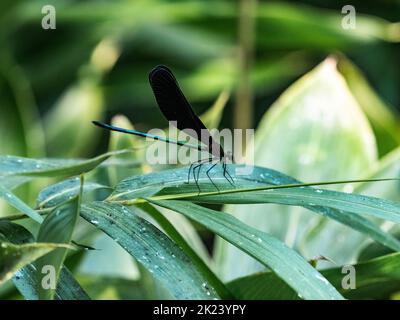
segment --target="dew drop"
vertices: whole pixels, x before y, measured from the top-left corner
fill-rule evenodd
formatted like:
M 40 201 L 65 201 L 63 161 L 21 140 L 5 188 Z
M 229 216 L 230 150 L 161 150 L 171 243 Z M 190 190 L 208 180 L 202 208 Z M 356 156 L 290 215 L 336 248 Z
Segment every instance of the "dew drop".
M 354 187 L 351 185 L 346 185 L 343 190 L 345 193 L 352 193 L 354 191 Z

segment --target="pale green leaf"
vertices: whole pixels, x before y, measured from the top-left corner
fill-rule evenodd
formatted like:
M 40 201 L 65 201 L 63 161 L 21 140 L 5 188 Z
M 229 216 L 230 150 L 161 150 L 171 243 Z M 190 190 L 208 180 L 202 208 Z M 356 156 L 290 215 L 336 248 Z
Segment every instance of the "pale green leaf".
M 306 182 L 357 179 L 362 177 L 376 161 L 377 153 L 374 136 L 367 120 L 348 88 L 344 79 L 338 72 L 333 57 L 328 59 L 291 85 L 271 107 L 262 119 L 256 132 L 254 164 L 275 169 Z M 354 260 L 365 236 L 357 233 L 334 221 L 315 216 L 301 208 L 290 206 L 290 207 L 258 205 L 242 207 L 228 207 L 228 211 L 245 223 L 276 236 L 290 246 L 298 250 L 309 259 L 320 254 L 330 257 L 338 263 L 347 263 Z M 215 256 L 225 279 L 231 279 L 261 270 L 262 266 L 225 242 L 217 240 Z M 335 247 L 330 245 L 333 238 L 337 239 Z M 233 263 L 238 260 L 243 261 L 240 265 Z M 351 211 L 343 207 L 335 209 Z M 310 200 L 307 204 L 318 204 Z M 343 186 L 348 189 L 352 186 Z M 302 191 L 292 190 L 296 193 Z M 320 205 L 324 205 L 321 200 Z

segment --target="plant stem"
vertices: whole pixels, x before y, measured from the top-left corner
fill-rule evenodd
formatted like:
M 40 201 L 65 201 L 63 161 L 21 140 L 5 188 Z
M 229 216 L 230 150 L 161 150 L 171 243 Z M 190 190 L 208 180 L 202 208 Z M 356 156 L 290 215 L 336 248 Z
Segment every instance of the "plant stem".
M 239 6 L 240 13 L 239 18 L 239 22 L 238 35 L 239 39 L 238 56 L 238 85 L 236 93 L 236 101 L 234 113 L 234 128 L 243 129 L 249 129 L 253 127 L 253 110 L 251 82 L 250 76 L 253 57 L 255 33 L 255 12 L 257 5 L 257 0 L 241 0 Z

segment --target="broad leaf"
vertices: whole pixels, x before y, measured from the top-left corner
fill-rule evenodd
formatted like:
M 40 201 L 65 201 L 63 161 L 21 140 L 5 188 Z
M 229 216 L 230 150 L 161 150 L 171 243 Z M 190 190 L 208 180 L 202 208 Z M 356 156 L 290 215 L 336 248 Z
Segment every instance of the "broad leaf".
M 254 164 L 275 169 L 303 181 L 322 181 L 355 179 L 363 177 L 364 173 L 375 163 L 377 155 L 374 135 L 364 114 L 349 90 L 343 78 L 337 71 L 334 58 L 329 58 L 320 65 L 298 80 L 283 93 L 262 118 L 256 132 Z M 355 259 L 361 239 L 366 237 L 335 222 L 311 214 L 302 208 L 258 205 L 244 207 L 228 208 L 229 212 L 242 221 L 263 231 L 273 234 L 290 246 L 298 250 L 309 259 L 320 254 L 330 257 L 338 263 L 347 263 Z M 245 256 L 230 245 L 217 240 L 216 251 L 216 258 L 221 267 L 220 271 L 228 280 L 261 270 L 261 266 L 253 260 Z M 332 237 L 336 237 L 336 246 L 331 246 Z M 238 260 L 242 261 L 240 265 L 236 264 Z

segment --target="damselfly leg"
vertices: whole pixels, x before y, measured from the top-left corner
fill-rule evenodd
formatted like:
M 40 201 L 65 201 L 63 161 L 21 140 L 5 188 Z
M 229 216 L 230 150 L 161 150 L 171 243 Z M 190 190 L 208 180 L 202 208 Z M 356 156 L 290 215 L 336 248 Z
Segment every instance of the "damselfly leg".
M 228 182 L 233 186 L 234 186 L 234 181 L 231 175 L 230 175 L 228 170 L 227 169 L 227 165 L 224 161 L 222 165 L 223 167 L 223 175 Z M 228 178 L 229 176 L 229 180 Z
M 193 179 L 195 183 L 198 190 L 199 194 L 201 193 L 201 189 L 199 184 L 200 174 L 201 170 L 204 165 L 208 163 L 212 163 L 211 166 L 206 170 L 206 174 L 208 178 L 217 191 L 219 192 L 220 190 L 212 178 L 210 174 L 211 171 L 221 162 L 222 162 L 223 175 L 226 180 L 228 181 L 230 185 L 234 186 L 234 181 L 232 177 L 227 169 L 227 164 L 223 161 L 218 161 L 214 163 L 211 162 L 216 159 L 214 158 L 206 158 L 193 163 L 190 165 L 189 169 L 187 182 L 184 182 L 188 184 L 190 183 L 190 178 L 191 172 L 193 175 Z

